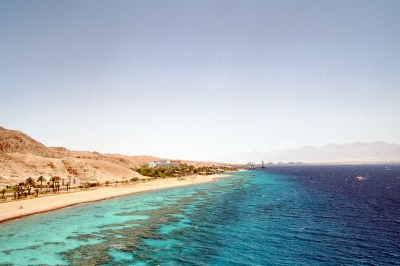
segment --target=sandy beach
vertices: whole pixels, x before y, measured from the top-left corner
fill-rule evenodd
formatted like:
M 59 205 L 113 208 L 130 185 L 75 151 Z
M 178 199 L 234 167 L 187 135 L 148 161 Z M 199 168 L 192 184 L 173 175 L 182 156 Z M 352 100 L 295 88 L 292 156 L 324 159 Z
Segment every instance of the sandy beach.
M 175 178 L 158 179 L 149 181 L 132 184 L 115 186 L 104 186 L 86 190 L 77 190 L 44 196 L 42 195 L 28 199 L 8 201 L 0 204 L 0 223 L 3 222 L 39 213 L 60 209 L 66 207 L 83 203 L 98 201 L 141 192 L 164 189 L 176 187 L 193 185 L 217 181 L 215 180 L 218 178 L 227 177 L 230 175 L 218 175 L 201 176 L 199 175 L 189 176 L 184 180 L 179 180 Z

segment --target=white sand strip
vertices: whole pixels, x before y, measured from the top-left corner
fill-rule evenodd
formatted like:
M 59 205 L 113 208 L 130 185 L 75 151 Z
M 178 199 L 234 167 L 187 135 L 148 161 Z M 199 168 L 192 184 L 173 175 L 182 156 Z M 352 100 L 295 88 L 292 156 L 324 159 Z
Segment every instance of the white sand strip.
M 169 188 L 192 185 L 216 181 L 216 178 L 228 177 L 228 175 L 219 175 L 201 176 L 197 175 L 195 176 L 189 176 L 184 180 L 179 180 L 175 178 L 158 179 L 146 182 L 126 185 L 112 186 L 107 187 L 103 186 L 94 189 L 73 191 L 46 196 L 42 195 L 29 199 L 8 201 L 0 204 L 0 222 L 11 220 L 34 214 L 50 211 L 78 204 L 102 200 L 108 199 L 120 196 L 142 192 Z

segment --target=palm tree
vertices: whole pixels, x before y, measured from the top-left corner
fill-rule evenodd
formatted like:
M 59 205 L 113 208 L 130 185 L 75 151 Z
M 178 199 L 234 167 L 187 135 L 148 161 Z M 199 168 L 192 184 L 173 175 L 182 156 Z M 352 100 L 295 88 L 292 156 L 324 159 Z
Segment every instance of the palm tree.
M 55 176 L 50 179 L 50 180 L 52 183 L 52 187 L 54 192 L 58 191 L 57 190 L 57 187 L 59 192 L 59 183 L 61 178 L 59 176 Z
M 13 188 L 14 194 L 14 198 L 16 198 L 16 194 L 17 194 L 17 198 L 21 198 L 22 194 L 24 191 L 24 190 L 21 186 L 17 185 L 16 184 Z
M 53 189 L 54 191 L 55 185 L 54 187 L 55 181 L 55 177 L 51 177 L 49 181 L 52 182 L 52 186 L 51 186 Z
M 56 187 L 59 192 L 60 188 L 60 182 L 61 178 L 58 176 L 56 176 L 54 177 L 55 181 L 54 182 L 56 183 Z
M 0 189 L 0 193 L 2 193 L 2 197 L 4 198 L 4 196 L 7 191 L 4 187 L 1 191 Z
M 28 195 L 30 195 L 30 193 L 31 187 L 35 186 L 35 182 L 33 178 L 32 177 L 28 177 L 25 182 L 25 184 L 28 189 Z
M 18 185 L 14 185 L 12 188 L 13 194 L 14 192 L 14 199 L 17 199 L 17 192 L 19 197 L 19 186 Z
M 38 183 L 39 181 L 40 183 L 41 188 L 42 186 L 43 181 L 47 181 L 46 180 L 43 176 L 39 176 L 37 179 Z

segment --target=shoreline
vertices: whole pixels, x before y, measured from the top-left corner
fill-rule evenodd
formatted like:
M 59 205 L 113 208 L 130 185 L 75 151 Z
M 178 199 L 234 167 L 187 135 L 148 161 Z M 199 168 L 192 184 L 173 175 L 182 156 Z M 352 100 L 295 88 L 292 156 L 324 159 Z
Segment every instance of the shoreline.
M 185 180 L 179 180 L 175 178 L 158 179 L 145 182 L 118 186 L 100 187 L 94 189 L 74 191 L 52 195 L 20 200 L 13 200 L 9 202 L 0 203 L 0 224 L 10 221 L 33 215 L 52 211 L 81 204 L 82 204 L 111 199 L 118 197 L 140 193 L 171 188 L 203 184 L 217 181 L 217 179 L 232 176 L 228 174 L 220 174 L 216 175 L 202 176 L 198 175 L 192 176 L 187 176 Z

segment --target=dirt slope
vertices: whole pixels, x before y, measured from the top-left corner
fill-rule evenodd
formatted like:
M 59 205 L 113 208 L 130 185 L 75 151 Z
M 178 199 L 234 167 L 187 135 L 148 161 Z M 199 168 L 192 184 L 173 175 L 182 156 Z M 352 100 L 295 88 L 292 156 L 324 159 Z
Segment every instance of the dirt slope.
M 63 147 L 48 147 L 19 131 L 15 130 L 10 130 L 0 127 L 0 187 L 6 185 L 12 185 L 24 181 L 29 177 L 36 179 L 40 176 L 44 176 L 48 182 L 52 176 L 58 176 L 66 181 L 73 180 L 77 183 L 92 180 L 103 182 L 107 180 L 112 181 L 128 180 L 135 177 L 143 178 L 141 175 L 133 171 L 132 168 L 160 158 L 148 156 L 131 156 L 102 154 L 97 152 L 73 151 L 67 149 Z
M 14 185 L 25 180 L 29 177 L 36 179 L 40 176 L 44 176 L 48 182 L 51 177 L 58 176 L 66 182 L 70 181 L 76 184 L 87 181 L 96 180 L 102 182 L 108 181 L 112 182 L 126 180 L 137 177 L 145 178 L 131 169 L 143 164 L 162 159 L 151 156 L 131 156 L 116 154 L 102 154 L 98 152 L 80 151 L 72 151 L 64 147 L 48 147 L 19 131 L 15 130 L 10 130 L 0 127 L 0 187 L 7 185 Z M 197 166 L 206 165 L 212 165 L 213 163 L 205 162 L 182 161 L 182 163 L 192 164 Z
M 52 151 L 44 145 L 40 143 L 32 138 L 21 132 L 16 130 L 8 130 L 0 126 L 0 152 L 7 153 L 13 153 L 17 152 L 24 153 L 30 153 L 38 156 L 45 157 L 58 157 L 58 154 Z

